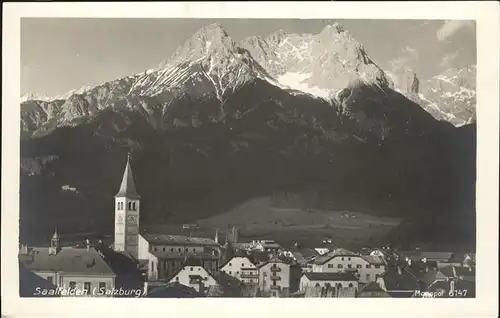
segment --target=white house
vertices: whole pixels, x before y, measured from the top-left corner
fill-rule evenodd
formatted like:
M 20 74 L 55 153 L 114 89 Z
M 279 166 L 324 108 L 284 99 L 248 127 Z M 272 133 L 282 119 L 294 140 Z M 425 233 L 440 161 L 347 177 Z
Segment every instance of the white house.
M 271 258 L 268 262 L 266 262 L 259 267 L 259 289 L 262 293 L 262 295 L 268 295 L 272 297 L 286 297 L 289 295 L 290 281 L 290 264 L 282 260 L 275 256 Z
M 247 257 L 243 256 L 235 256 L 225 263 L 221 267 L 220 271 L 238 279 L 243 282 L 249 284 L 257 284 L 259 277 L 259 272 L 257 267 Z
M 179 271 L 170 279 L 169 283 L 179 283 L 189 287 L 193 287 L 196 291 L 200 292 L 204 292 L 211 286 L 217 286 L 218 284 L 215 278 L 206 270 L 201 266 L 194 266 L 186 265 Z
M 311 287 L 334 287 L 338 289 L 345 288 L 353 288 L 358 289 L 358 278 L 351 273 L 317 273 L 311 272 L 303 274 L 300 280 L 300 290 L 303 291 Z
M 344 249 L 337 249 L 327 254 L 319 257 L 314 260 L 313 265 L 312 272 L 319 273 L 351 272 L 358 277 L 360 283 L 364 284 L 376 280 L 377 276 L 380 275 L 386 271 L 386 265 L 382 258 L 375 256 L 362 256 Z

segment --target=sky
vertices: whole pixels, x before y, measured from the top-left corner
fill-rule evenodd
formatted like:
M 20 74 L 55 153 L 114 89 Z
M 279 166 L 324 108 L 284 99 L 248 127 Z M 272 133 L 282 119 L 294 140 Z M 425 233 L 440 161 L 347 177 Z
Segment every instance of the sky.
M 476 29 L 474 21 L 412 20 L 352 20 L 260 19 L 211 19 L 107 18 L 22 18 L 21 23 L 21 95 L 28 93 L 46 94 L 52 96 L 87 85 L 92 86 L 107 81 L 141 72 L 147 69 L 155 67 L 167 58 L 199 29 L 208 24 L 215 23 L 222 25 L 230 37 L 237 42 L 251 35 L 264 36 L 281 29 L 289 33 L 318 33 L 327 25 L 336 22 L 340 23 L 361 43 L 372 60 L 385 70 L 406 66 L 414 70 L 420 79 L 430 78 L 450 67 L 459 67 L 476 63 Z

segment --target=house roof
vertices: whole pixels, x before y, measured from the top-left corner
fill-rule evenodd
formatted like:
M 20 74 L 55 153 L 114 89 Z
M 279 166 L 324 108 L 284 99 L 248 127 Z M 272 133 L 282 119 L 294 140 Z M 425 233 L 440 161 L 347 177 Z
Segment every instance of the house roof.
M 340 248 L 338 248 L 324 255 L 316 257 L 314 261 L 314 263 L 320 265 L 324 264 L 335 257 L 350 256 L 360 256 L 355 253 L 346 249 Z
M 304 277 L 305 275 L 309 280 L 314 281 L 358 281 L 358 278 L 351 273 L 337 272 L 338 273 L 330 272 L 307 272 L 309 273 L 304 273 Z
M 206 260 L 214 260 L 218 259 L 216 256 L 209 253 L 203 252 L 183 252 L 185 253 L 180 252 L 158 251 L 154 251 L 154 250 L 150 252 L 160 259 L 167 260 L 187 259 Z
M 377 282 L 370 282 L 364 286 L 361 288 L 360 288 L 358 293 L 367 292 L 375 292 L 386 293 L 380 286 Z M 389 296 L 388 293 L 387 296 Z
M 215 278 L 214 274 L 205 268 L 195 261 L 191 261 L 190 263 L 189 261 L 186 263 L 169 277 L 168 280 L 170 283 L 180 272 L 189 267 L 193 267 L 193 275 L 195 275 L 199 274 L 200 271 L 202 271 L 206 272 L 209 276 L 215 280 Z M 198 270 L 194 271 L 194 267 L 198 267 Z
M 250 263 L 255 265 L 249 258 L 248 256 L 244 255 L 235 255 L 228 260 L 219 266 L 219 268 L 223 268 L 225 266 L 229 263 L 233 261 L 236 258 L 243 258 L 249 261 Z
M 301 247 L 300 252 L 306 259 L 313 257 L 315 257 L 319 255 L 315 249 L 311 248 L 302 248 Z
M 263 240 L 258 242 L 262 247 L 267 248 L 283 248 L 279 244 L 272 240 Z
M 385 265 L 385 261 L 383 257 L 379 256 L 367 255 L 360 256 L 369 263 L 373 265 Z
M 143 234 L 142 236 L 151 244 L 179 245 L 182 246 L 215 246 L 219 247 L 220 245 L 213 240 L 209 238 L 191 237 L 178 235 L 156 234 Z
M 386 288 L 388 292 L 393 291 L 411 291 L 418 290 L 420 286 L 419 285 L 418 280 L 414 274 L 405 267 L 401 269 L 401 275 L 396 268 L 390 268 L 384 273 L 380 275 L 384 282 Z
M 443 260 L 443 261 L 447 260 L 451 260 L 453 257 L 453 253 L 451 252 L 424 252 L 426 251 L 420 253 L 421 258 L 425 258 L 428 260 Z
M 197 292 L 194 288 L 187 286 L 181 284 L 177 282 L 171 282 L 173 283 L 168 283 L 163 286 L 152 288 L 144 297 L 161 298 L 186 298 L 199 297 L 203 295 Z
M 476 273 L 475 269 L 476 268 L 472 267 L 455 266 L 455 272 L 457 276 L 462 276 L 466 277 L 473 276 L 475 277 Z
M 114 196 L 117 197 L 125 197 L 127 198 L 138 199 L 142 197 L 137 193 L 131 167 L 130 164 L 130 156 L 128 156 L 121 184 L 118 193 Z
M 448 277 L 442 273 L 442 272 L 438 270 L 434 270 L 428 272 L 423 275 L 420 280 L 427 286 L 429 286 L 435 282 L 439 280 L 444 280 Z
M 20 259 L 25 267 L 30 270 L 41 271 L 49 271 L 87 275 L 95 275 L 116 276 L 112 269 L 106 261 L 104 255 L 92 248 L 88 250 L 85 248 L 76 248 L 66 247 L 68 248 L 63 248 L 55 255 L 49 255 L 49 248 L 32 248 L 29 252 L 29 254 Z

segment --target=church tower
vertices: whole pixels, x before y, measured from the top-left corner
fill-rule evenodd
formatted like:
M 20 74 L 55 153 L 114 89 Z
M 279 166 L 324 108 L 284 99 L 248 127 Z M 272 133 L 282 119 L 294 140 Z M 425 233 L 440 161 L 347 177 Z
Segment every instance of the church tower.
M 60 241 L 58 233 L 56 228 L 55 231 L 51 239 L 51 244 L 49 250 L 49 255 L 56 255 L 60 250 Z
M 127 161 L 119 191 L 115 196 L 115 222 L 114 245 L 115 251 L 127 251 L 135 257 L 138 257 L 138 243 L 139 227 L 140 205 L 141 196 L 137 193 L 130 163 L 130 153 L 127 158 Z

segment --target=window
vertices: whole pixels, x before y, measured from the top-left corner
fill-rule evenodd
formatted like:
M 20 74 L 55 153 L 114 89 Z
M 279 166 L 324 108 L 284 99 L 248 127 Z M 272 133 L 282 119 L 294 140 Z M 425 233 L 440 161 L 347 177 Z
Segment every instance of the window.
M 69 284 L 69 288 L 71 289 L 75 289 L 76 287 L 76 282 L 72 281 L 70 281 Z
M 366 268 L 371 268 L 371 265 L 370 264 L 366 264 Z
M 351 284 L 350 282 L 349 287 L 354 287 L 352 283 Z
M 263 272 L 263 276 L 266 277 L 267 277 L 267 272 Z
M 181 252 L 181 248 L 178 248 L 178 252 Z
M 47 279 L 49 282 L 53 283 L 53 276 L 48 276 Z
M 163 251 L 167 250 L 165 249 L 167 248 L 163 247 Z
M 348 268 L 352 268 L 352 265 L 350 264 L 348 264 Z
M 320 287 L 320 284 L 318 283 L 316 283 L 315 287 Z
M 356 268 L 362 268 L 362 265 L 358 264 L 357 266 L 356 264 Z
M 333 264 L 328 264 L 328 268 L 333 268 Z
M 342 257 L 341 260 L 344 261 L 344 257 Z
M 232 271 L 229 271 L 230 276 L 232 273 Z
M 128 202 L 128 209 L 131 210 L 132 210 L 132 202 Z
M 379 269 L 380 267 L 380 265 L 375 265 L 375 268 Z
M 84 282 L 84 289 L 85 291 L 89 291 L 91 287 L 91 283 L 89 282 Z
M 370 274 L 366 274 L 366 280 L 370 280 Z
M 106 287 L 106 283 L 104 282 L 99 282 L 99 291 L 104 291 Z
M 239 272 L 239 271 L 237 271 L 236 273 L 238 276 Z
M 351 261 L 351 259 L 352 258 L 348 257 L 348 261 Z
M 342 264 L 338 264 L 338 268 L 343 268 L 343 265 Z
M 231 262 L 230 261 L 229 266 L 232 266 Z
M 135 203 L 134 201 L 132 206 L 134 211 L 136 210 L 136 201 Z
M 193 271 L 193 267 L 190 267 L 190 271 Z
M 171 248 L 171 252 L 174 252 L 174 248 Z
M 188 252 L 188 248 L 185 248 L 185 251 Z
M 241 267 L 244 267 L 244 263 L 243 264 L 242 262 Z

